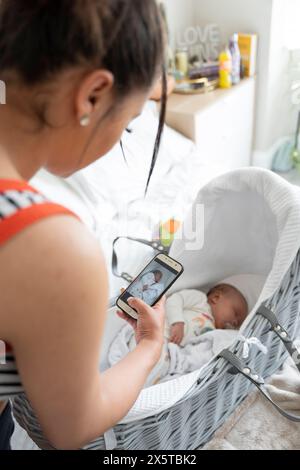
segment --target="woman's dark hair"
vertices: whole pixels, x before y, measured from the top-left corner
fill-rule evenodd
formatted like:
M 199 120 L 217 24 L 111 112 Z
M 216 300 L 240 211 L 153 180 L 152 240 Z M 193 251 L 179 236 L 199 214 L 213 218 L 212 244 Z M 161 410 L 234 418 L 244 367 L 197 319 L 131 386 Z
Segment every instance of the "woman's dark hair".
M 164 62 L 164 29 L 159 10 L 155 0 L 0 0 L 0 70 L 1 78 L 6 79 L 7 73 L 13 72 L 20 81 L 30 87 L 49 81 L 66 68 L 81 65 L 91 69 L 101 67 L 111 71 L 115 80 L 113 89 L 120 99 L 135 90 L 150 88 Z M 153 171 L 159 148 L 165 115 L 166 87 L 166 78 L 163 72 L 163 95 L 159 128 L 147 187 Z

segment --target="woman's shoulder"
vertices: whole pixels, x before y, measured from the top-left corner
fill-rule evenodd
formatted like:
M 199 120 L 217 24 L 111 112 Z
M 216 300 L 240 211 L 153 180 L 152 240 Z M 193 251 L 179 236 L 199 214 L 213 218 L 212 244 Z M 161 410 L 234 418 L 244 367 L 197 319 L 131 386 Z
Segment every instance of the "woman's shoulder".
M 8 179 L 0 179 L 0 246 L 4 244 L 12 239 L 31 225 L 35 224 L 41 220 L 59 215 L 69 215 L 73 217 L 78 217 L 64 206 L 52 202 L 39 191 L 25 181 Z
M 2 246 L 0 253 L 0 257 L 1 263 L 7 263 L 7 266 L 19 265 L 19 271 L 26 271 L 28 275 L 32 274 L 32 270 L 27 268 L 34 268 L 38 271 L 54 265 L 71 264 L 82 266 L 98 257 L 102 258 L 102 255 L 99 243 L 96 239 L 79 220 L 70 213 L 60 213 L 54 213 L 52 217 L 47 217 L 36 220 L 36 223 L 31 224 Z
M 80 221 L 70 215 L 64 214 L 40 220 L 39 222 L 29 226 L 3 246 L 0 251 L 0 262 L 3 269 L 0 275 L 0 285 L 1 291 L 6 293 L 4 301 L 7 307 L 2 309 L 1 324 L 10 326 L 14 329 L 15 323 L 32 321 L 37 317 L 61 315 L 61 308 L 65 306 L 66 312 L 76 306 L 84 311 L 84 299 L 88 298 L 96 301 L 97 296 L 102 293 L 105 299 L 107 295 L 107 278 L 104 259 L 98 241 L 94 238 Z M 5 311 L 10 312 L 6 316 Z

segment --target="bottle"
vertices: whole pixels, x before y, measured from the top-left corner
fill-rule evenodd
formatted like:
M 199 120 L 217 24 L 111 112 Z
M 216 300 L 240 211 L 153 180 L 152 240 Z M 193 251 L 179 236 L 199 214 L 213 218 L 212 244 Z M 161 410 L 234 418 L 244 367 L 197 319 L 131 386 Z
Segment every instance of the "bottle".
M 174 53 L 172 47 L 169 45 L 167 48 L 167 53 L 166 51 L 168 67 L 168 71 L 170 75 L 173 75 L 176 70 L 175 59 Z
M 186 77 L 188 73 L 189 65 L 189 60 L 188 49 L 186 48 L 179 48 L 181 49 L 177 49 L 175 58 L 176 64 L 176 69 L 181 73 L 183 77 Z
M 219 84 L 220 88 L 231 88 L 232 84 L 232 57 L 229 48 L 226 46 L 220 54 L 219 57 Z
M 236 85 L 240 82 L 241 78 L 241 56 L 238 41 L 238 34 L 234 34 L 231 38 L 229 48 L 231 53 L 232 59 L 232 85 Z

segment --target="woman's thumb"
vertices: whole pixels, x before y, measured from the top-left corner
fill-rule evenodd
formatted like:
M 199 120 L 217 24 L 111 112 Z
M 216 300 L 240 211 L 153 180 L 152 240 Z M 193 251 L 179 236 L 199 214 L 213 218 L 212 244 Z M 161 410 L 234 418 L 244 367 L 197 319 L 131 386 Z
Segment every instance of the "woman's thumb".
M 143 315 L 144 314 L 148 312 L 149 307 L 145 302 L 138 298 L 129 298 L 127 302 L 128 302 L 129 306 L 136 310 L 137 310 L 138 313 Z
M 154 307 L 156 309 L 165 307 L 166 301 L 166 297 L 165 295 L 159 300 L 160 301 L 156 303 Z

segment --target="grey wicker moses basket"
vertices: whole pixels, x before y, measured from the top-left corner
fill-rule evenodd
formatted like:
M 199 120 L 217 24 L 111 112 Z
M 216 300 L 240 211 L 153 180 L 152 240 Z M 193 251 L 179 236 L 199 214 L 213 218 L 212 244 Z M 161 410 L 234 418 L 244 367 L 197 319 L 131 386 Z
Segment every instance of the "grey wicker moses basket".
M 233 274 L 251 273 L 265 275 L 266 282 L 254 308 L 249 314 L 240 331 L 245 338 L 257 338 L 268 350 L 267 355 L 253 347 L 246 362 L 242 359 L 243 343 L 239 338 L 227 349 L 201 369 L 185 376 L 143 390 L 131 411 L 119 424 L 91 444 L 85 449 L 154 450 L 194 450 L 204 445 L 256 386 L 271 401 L 263 382 L 281 367 L 289 353 L 300 371 L 300 355 L 293 343 L 300 330 L 300 190 L 288 184 L 284 180 L 268 171 L 254 168 L 236 171 L 217 178 L 201 190 L 184 225 L 182 235 L 175 240 L 169 253 L 185 266 L 185 274 L 173 288 L 173 292 L 185 288 L 210 288 L 216 281 Z M 25 396 L 21 395 L 14 401 L 14 412 L 19 422 L 41 448 L 49 448 L 36 419 Z M 115 310 L 111 308 L 108 317 L 103 355 L 107 353 L 108 346 L 120 327 L 120 319 L 116 319 Z M 300 421 L 298 417 L 289 415 L 278 407 L 278 411 L 288 418 Z M 205 216 L 199 219 L 200 210 Z

